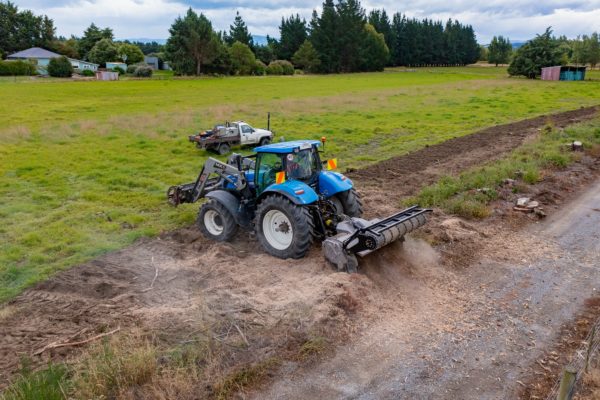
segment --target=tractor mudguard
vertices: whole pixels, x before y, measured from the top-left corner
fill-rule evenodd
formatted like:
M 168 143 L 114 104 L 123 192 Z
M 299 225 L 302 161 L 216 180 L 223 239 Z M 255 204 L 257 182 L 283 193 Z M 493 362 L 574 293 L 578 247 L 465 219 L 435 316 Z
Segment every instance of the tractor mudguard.
M 263 191 L 259 197 L 259 201 L 270 193 L 277 193 L 286 197 L 295 204 L 302 205 L 312 204 L 318 200 L 318 196 L 312 188 L 306 184 L 300 181 L 291 180 L 280 184 L 273 184 L 269 186 Z
M 237 224 L 245 228 L 251 228 L 251 220 L 244 209 L 240 205 L 240 200 L 231 193 L 224 190 L 215 190 L 206 194 L 206 198 L 214 199 L 220 202 L 231 214 L 234 218 Z
M 349 190 L 353 187 L 353 183 L 350 179 L 339 173 L 330 171 L 321 171 L 319 175 L 319 186 L 320 194 L 328 198 L 340 192 L 343 192 Z

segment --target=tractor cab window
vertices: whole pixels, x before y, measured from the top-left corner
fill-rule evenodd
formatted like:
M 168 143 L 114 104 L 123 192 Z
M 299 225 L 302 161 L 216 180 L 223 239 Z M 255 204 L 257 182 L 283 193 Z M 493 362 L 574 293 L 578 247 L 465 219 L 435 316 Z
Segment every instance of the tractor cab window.
M 247 134 L 252 133 L 253 129 L 248 125 L 242 125 L 241 129 L 242 131 L 242 133 L 246 133 Z
M 257 191 L 259 194 L 270 185 L 276 182 L 276 173 L 283 171 L 282 155 L 273 153 L 259 153 L 257 156 L 257 164 L 255 180 Z
M 286 160 L 286 174 L 288 179 L 299 180 L 305 181 L 310 179 L 317 170 L 318 172 L 318 161 L 312 149 L 305 149 L 298 152 L 288 154 Z

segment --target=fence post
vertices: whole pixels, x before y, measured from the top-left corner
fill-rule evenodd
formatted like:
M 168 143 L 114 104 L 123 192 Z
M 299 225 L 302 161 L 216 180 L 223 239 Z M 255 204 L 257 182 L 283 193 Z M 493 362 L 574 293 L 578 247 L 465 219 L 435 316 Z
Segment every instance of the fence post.
M 576 380 L 577 370 L 571 366 L 567 366 L 564 370 L 561 379 L 558 393 L 557 400 L 571 400 L 573 393 L 574 385 Z
M 596 325 L 594 325 L 591 331 L 588 345 L 588 349 L 586 354 L 585 367 L 585 373 L 587 373 L 588 372 L 589 362 L 590 357 L 593 346 L 595 333 L 596 327 Z

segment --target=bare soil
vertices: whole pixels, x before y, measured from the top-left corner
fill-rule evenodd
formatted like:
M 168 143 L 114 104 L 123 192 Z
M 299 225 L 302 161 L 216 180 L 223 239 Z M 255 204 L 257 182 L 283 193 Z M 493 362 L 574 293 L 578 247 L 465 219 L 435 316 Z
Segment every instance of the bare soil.
M 182 343 L 198 332 L 205 332 L 237 349 L 222 365 L 224 372 L 240 365 L 260 361 L 287 351 L 290 359 L 281 367 L 281 374 L 294 373 L 307 362 L 294 360 L 292 354 L 311 338 L 324 337 L 334 345 L 358 339 L 366 348 L 384 352 L 388 341 L 398 341 L 415 350 L 435 334 L 445 333 L 457 337 L 480 328 L 466 317 L 485 308 L 486 303 L 466 275 L 459 273 L 483 253 L 508 261 L 531 256 L 533 247 L 539 254 L 559 251 L 550 245 L 523 238 L 520 243 L 514 243 L 510 229 L 519 229 L 529 217 L 510 213 L 510 193 L 497 203 L 495 216 L 483 222 L 468 222 L 436 212 L 427 228 L 403 244 L 396 243 L 364 259 L 359 275 L 337 273 L 324 261 L 317 244 L 303 260 L 278 260 L 263 253 L 255 237 L 241 232 L 232 243 L 216 243 L 206 240 L 194 226 L 167 233 L 158 238 L 141 240 L 134 245 L 63 272 L 21 294 L 0 309 L 0 387 L 7 384 L 19 369 L 23 359 L 30 359 L 34 367 L 74 357 L 82 350 L 78 346 L 40 351 L 51 344 L 87 338 L 120 326 L 123 331 L 135 326 L 153 333 L 166 343 Z M 397 209 L 400 199 L 433 182 L 443 174 L 454 173 L 501 156 L 536 134 L 549 120 L 558 127 L 592 118 L 598 108 L 586 108 L 491 128 L 402 156 L 350 174 L 360 189 L 369 216 L 386 214 Z M 532 194 L 544 199 L 545 204 L 558 206 L 597 175 L 598 160 L 584 157 L 581 162 L 534 187 Z M 364 365 L 364 370 L 376 371 L 381 362 L 373 361 L 373 365 Z M 199 388 L 198 396 L 210 395 L 211 387 Z M 372 327 L 377 328 L 368 334 L 375 341 L 364 341 L 364 332 Z M 410 340 L 415 332 L 423 332 L 420 342 Z M 429 372 L 428 379 L 435 380 L 435 373 Z M 399 339 L 392 332 L 403 332 Z
M 547 124 L 560 128 L 592 118 L 596 115 L 600 107 L 583 107 L 577 110 L 556 114 L 550 114 L 507 124 L 490 127 L 469 135 L 459 137 L 372 165 L 363 169 L 348 172 L 348 176 L 359 182 L 358 187 L 365 191 L 371 190 L 379 193 L 365 199 L 368 203 L 367 210 L 377 208 L 377 204 L 391 198 L 395 199 L 414 195 L 420 188 L 436 182 L 442 175 L 457 174 L 471 167 L 500 158 L 505 154 L 520 146 L 524 141 L 535 136 Z M 397 200 L 392 206 L 397 206 Z

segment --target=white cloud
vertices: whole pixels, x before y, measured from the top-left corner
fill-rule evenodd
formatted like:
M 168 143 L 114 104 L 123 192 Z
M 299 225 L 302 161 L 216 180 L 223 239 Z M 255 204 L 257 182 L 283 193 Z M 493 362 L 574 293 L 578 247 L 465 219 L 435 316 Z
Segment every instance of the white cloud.
M 320 10 L 321 0 L 306 2 L 291 0 L 209 0 L 197 1 L 175 0 L 22 0 L 15 3 L 21 8 L 28 8 L 39 14 L 47 14 L 54 20 L 59 34 L 66 36 L 73 34 L 80 36 L 85 28 L 92 22 L 102 27 L 112 27 L 117 38 L 167 38 L 170 25 L 177 16 L 184 14 L 189 6 L 209 16 L 216 30 L 228 30 L 237 9 L 248 25 L 251 33 L 259 35 L 277 35 L 281 17 L 297 13 L 309 20 L 314 7 Z M 493 35 L 503 35 L 515 40 L 529 39 L 537 33 L 542 33 L 547 26 L 553 26 L 555 34 L 571 37 L 600 30 L 600 0 L 546 0 L 542 2 L 531 0 L 517 0 L 509 2 L 501 0 L 491 0 L 481 3 L 470 0 L 418 0 L 400 5 L 394 0 L 365 0 L 362 4 L 367 10 L 384 7 L 390 15 L 399 11 L 411 17 L 447 20 L 451 18 L 473 25 L 480 42 L 487 43 Z

